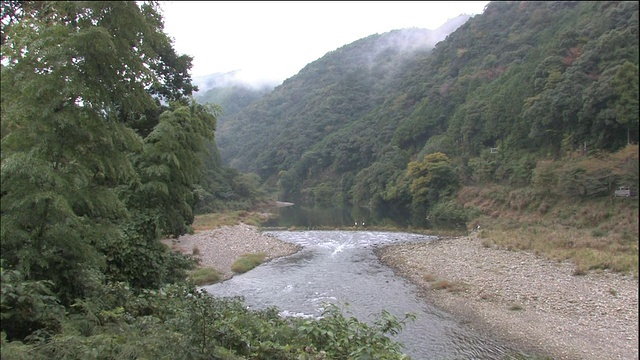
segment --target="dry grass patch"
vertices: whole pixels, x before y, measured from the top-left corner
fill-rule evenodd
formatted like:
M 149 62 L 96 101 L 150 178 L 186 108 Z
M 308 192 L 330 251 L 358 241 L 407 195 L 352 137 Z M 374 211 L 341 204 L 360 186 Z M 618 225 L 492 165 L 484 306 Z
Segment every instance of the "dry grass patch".
M 196 215 L 193 222 L 192 227 L 194 231 L 201 231 L 210 230 L 218 228 L 222 226 L 230 226 L 238 224 L 238 219 L 237 214 L 233 213 L 213 213 L 209 214 Z
M 609 269 L 617 272 L 628 273 L 638 276 L 638 241 L 627 234 L 600 228 L 577 228 L 557 224 L 553 225 L 544 225 L 522 226 L 517 229 L 505 229 L 501 227 L 483 230 L 481 242 L 484 247 L 497 247 L 513 251 L 528 251 L 556 261 L 571 260 L 576 266 L 576 275 L 584 274 L 590 270 Z
M 589 181 L 594 182 L 598 172 L 608 174 L 625 183 L 636 177 L 633 183 L 637 183 L 638 145 L 630 145 L 614 154 L 595 157 L 574 156 L 570 161 L 539 161 L 533 186 L 516 188 L 500 185 L 465 187 L 458 193 L 457 200 L 467 208 L 474 206 L 479 207 L 483 215 L 478 218 L 470 219 L 470 224 L 481 223 L 483 231 L 477 236 L 485 247 L 496 247 L 517 251 L 527 251 L 558 261 L 569 260 L 576 264 L 575 275 L 584 274 L 592 270 L 608 269 L 638 277 L 639 204 L 636 197 L 632 199 L 612 197 L 613 188 L 595 191 L 591 189 L 591 193 L 579 195 L 574 191 L 567 191 L 559 181 L 557 177 L 573 169 L 582 169 L 592 176 Z
M 191 228 L 195 231 L 201 231 L 212 230 L 224 226 L 233 226 L 242 223 L 253 226 L 258 226 L 270 216 L 269 214 L 265 213 L 253 212 L 241 210 L 237 211 L 229 211 L 225 212 L 196 215 Z
M 433 282 L 437 279 L 435 275 L 428 273 L 422 276 L 422 277 L 424 281 L 429 282 Z

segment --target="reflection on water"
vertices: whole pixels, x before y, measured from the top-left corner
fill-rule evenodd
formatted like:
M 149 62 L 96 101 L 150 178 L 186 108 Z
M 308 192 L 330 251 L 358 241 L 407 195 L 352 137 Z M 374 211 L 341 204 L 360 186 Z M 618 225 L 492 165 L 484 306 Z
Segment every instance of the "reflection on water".
M 412 218 L 409 213 L 399 212 L 395 212 L 390 210 L 382 211 L 372 211 L 367 208 L 342 206 L 328 208 L 318 207 L 310 208 L 296 205 L 280 208 L 279 207 L 277 217 L 270 219 L 261 225 L 265 227 L 292 227 L 312 229 L 315 228 L 341 228 L 348 227 L 365 228 L 368 226 L 373 226 L 401 228 L 427 228 L 428 224 L 426 219 L 420 219 Z

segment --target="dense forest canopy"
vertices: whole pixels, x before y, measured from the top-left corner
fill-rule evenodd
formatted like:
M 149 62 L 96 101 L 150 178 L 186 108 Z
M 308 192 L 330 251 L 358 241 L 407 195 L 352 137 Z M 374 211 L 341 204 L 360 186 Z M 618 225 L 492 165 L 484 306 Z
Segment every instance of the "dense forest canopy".
M 156 285 L 166 280 L 161 258 L 167 255 L 157 243 L 158 235 L 182 235 L 193 220 L 193 187 L 199 180 L 203 151 L 215 128 L 215 117 L 202 106 L 188 100 L 192 90 L 189 73 L 192 58 L 177 55 L 162 28 L 162 23 L 154 4 L 57 2 L 3 3 L 2 86 L 2 257 L 5 267 L 19 269 L 27 278 L 54 281 L 69 302 L 82 291 L 83 282 L 77 280 L 94 270 L 105 271 L 115 279 Z M 129 246 L 139 259 L 127 259 Z
M 310 64 L 258 101 L 252 103 L 225 121 L 217 136 L 223 162 L 241 170 L 258 174 L 266 184 L 278 190 L 281 199 L 310 205 L 345 204 L 367 206 L 376 209 L 405 209 L 424 219 L 424 211 L 451 208 L 456 186 L 491 182 L 515 186 L 532 186 L 537 161 L 560 159 L 574 152 L 590 155 L 615 152 L 638 142 L 638 3 L 629 1 L 582 2 L 564 1 L 560 2 L 491 2 L 483 14 L 470 19 L 431 50 L 427 47 L 407 51 L 393 42 L 411 31 L 413 38 L 428 35 L 427 31 L 412 29 L 371 36 L 341 47 Z M 428 200 L 410 184 L 428 175 L 415 169 L 410 162 L 425 163 L 444 156 L 447 160 L 441 163 L 449 177 L 450 188 L 431 189 Z M 628 169 L 607 180 L 596 174 L 599 192 L 581 192 L 583 196 L 607 195 L 619 183 L 637 184 L 637 175 Z M 587 169 L 566 169 L 556 174 L 560 179 L 570 177 L 569 173 Z M 567 187 L 567 182 L 549 185 L 563 189 Z
M 249 208 L 273 189 L 282 200 L 322 206 L 348 204 L 464 226 L 472 212 L 457 201 L 469 187 L 496 184 L 517 188 L 531 188 L 543 196 L 586 199 L 610 196 L 618 185 L 638 186 L 638 2 L 491 2 L 483 14 L 447 27 L 454 30 L 443 41 L 426 29 L 403 29 L 370 36 L 332 51 L 271 91 L 252 91 L 239 87 L 208 89 L 196 103 L 190 73 L 192 58 L 175 52 L 156 2 L 109 2 L 1 1 L 1 135 L 0 244 L 2 358 L 21 359 L 80 358 L 282 359 L 343 358 L 403 359 L 401 346 L 386 336 L 397 333 L 406 322 L 384 313 L 369 325 L 343 316 L 337 308 L 329 308 L 321 320 L 281 318 L 276 309 L 252 312 L 238 299 L 224 300 L 211 297 L 184 280 L 196 262 L 193 257 L 170 251 L 159 239 L 189 233 L 196 213 Z
M 225 206 L 246 206 L 258 197 L 255 178 L 221 166 L 214 138 L 219 107 L 199 104 L 192 99 L 191 57 L 177 54 L 164 30 L 158 2 L 29 1 L 1 1 L 1 15 L 1 207 L 0 310 L 2 359 L 140 359 L 144 358 L 205 359 L 272 358 L 291 359 L 323 357 L 342 358 L 376 354 L 387 359 L 402 359 L 401 346 L 386 335 L 399 332 L 405 321 L 383 313 L 379 321 L 371 325 L 345 318 L 337 307 L 328 309 L 322 320 L 282 318 L 276 309 L 252 311 L 239 299 L 217 299 L 196 288 L 185 275 L 197 263 L 193 257 L 172 251 L 160 241 L 164 237 L 175 237 L 189 232 L 195 213 Z

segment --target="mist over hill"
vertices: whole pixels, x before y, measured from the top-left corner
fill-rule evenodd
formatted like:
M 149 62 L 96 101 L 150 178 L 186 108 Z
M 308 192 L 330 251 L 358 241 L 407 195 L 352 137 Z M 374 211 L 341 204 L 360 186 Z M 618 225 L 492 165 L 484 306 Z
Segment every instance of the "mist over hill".
M 223 161 L 243 171 L 258 172 L 252 163 L 259 157 L 271 156 L 257 153 L 265 150 L 272 155 L 274 148 L 292 138 L 297 138 L 296 142 L 307 148 L 328 134 L 349 123 L 352 119 L 369 111 L 386 96 L 385 91 L 389 84 L 396 80 L 395 76 L 409 54 L 428 51 L 452 31 L 470 18 L 465 14 L 450 20 L 436 31 L 416 28 L 396 30 L 382 34 L 375 34 L 330 52 L 323 57 L 307 65 L 296 75 L 286 80 L 260 101 L 247 108 L 239 115 L 230 119 L 225 115 L 221 116 L 217 137 Z M 306 123 L 305 118 L 315 118 L 314 127 L 324 126 L 326 131 L 316 132 L 298 128 L 297 124 Z M 268 136 L 262 129 L 270 122 L 278 122 L 286 128 L 283 132 L 272 133 Z M 291 153 L 285 161 L 291 162 L 302 153 L 298 151 Z M 266 148 L 260 147 L 260 143 L 265 143 Z M 335 97 L 343 93 L 347 97 Z M 282 109 L 274 113 L 273 108 Z
M 220 105 L 223 111 L 219 119 L 222 124 L 226 119 L 272 90 L 279 84 L 261 83 L 249 83 L 242 78 L 242 69 L 232 71 L 194 77 L 192 82 L 197 86 L 199 91 L 194 94 L 197 101 L 201 103 L 210 103 Z M 436 43 L 445 39 L 447 35 L 467 21 L 470 16 L 466 15 L 461 15 L 449 20 L 436 30 L 429 30 L 413 28 L 390 32 L 378 42 L 377 47 L 371 51 L 370 62 L 391 46 L 399 51 L 413 51 L 423 48 L 432 48 Z
M 369 36 L 332 51 L 306 66 L 298 73 L 223 121 L 216 135 L 222 161 L 233 168 L 258 174 L 267 186 L 277 189 L 282 199 L 309 204 L 353 204 L 385 209 L 403 208 L 420 213 L 449 202 L 459 186 L 492 182 L 521 186 L 533 185 L 537 163 L 544 159 L 556 159 L 578 150 L 587 155 L 600 151 L 613 152 L 638 141 L 638 4 L 632 2 L 491 2 L 482 14 L 469 19 L 456 18 L 449 35 L 422 29 L 403 29 Z M 568 191 L 603 195 L 622 178 L 600 178 L 592 190 L 576 190 L 567 182 Z M 424 185 L 414 182 L 426 176 L 427 181 L 443 181 Z
M 194 77 L 192 80 L 193 84 L 198 87 L 198 91 L 193 95 L 197 98 L 203 98 L 207 92 L 212 89 L 220 89 L 228 87 L 241 87 L 253 90 L 260 91 L 270 90 L 274 88 L 276 84 L 260 83 L 251 84 L 244 81 L 240 76 L 241 70 L 235 70 L 224 73 L 217 73 Z M 200 101 L 204 103 L 205 101 Z

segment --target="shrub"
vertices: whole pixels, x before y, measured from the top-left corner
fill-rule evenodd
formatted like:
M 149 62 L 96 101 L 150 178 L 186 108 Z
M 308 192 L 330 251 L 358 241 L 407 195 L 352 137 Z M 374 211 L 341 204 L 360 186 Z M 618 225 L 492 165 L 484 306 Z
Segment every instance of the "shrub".
M 256 267 L 262 263 L 266 257 L 266 253 L 251 253 L 247 254 L 244 254 L 231 265 L 231 270 L 236 273 L 244 273 Z
M 480 212 L 474 207 L 466 209 L 454 199 L 443 199 L 432 207 L 429 212 L 430 216 L 435 224 L 442 225 L 447 224 L 460 227 L 471 218 Z
M 220 272 L 213 268 L 204 267 L 193 270 L 189 276 L 189 278 L 195 285 L 200 286 L 212 284 L 219 282 L 221 278 Z
M 415 315 L 407 314 L 400 319 L 383 310 L 371 326 L 352 317 L 347 318 L 337 306 L 332 304 L 325 304 L 327 308 L 319 320 L 296 320 L 294 324 L 297 336 L 301 338 L 303 344 L 311 344 L 305 349 L 311 356 L 316 354 L 323 359 L 325 354 L 330 359 L 409 359 L 401 352 L 403 345 L 390 339 L 387 335 L 395 336 L 406 326 L 407 322 L 415 320 Z
M 1 304 L 0 309 L 1 329 L 8 340 L 17 340 L 21 341 L 35 334 L 38 338 L 48 337 L 60 331 L 64 310 L 52 291 L 53 283 L 49 281 L 27 281 L 20 272 L 12 270 L 5 270 L 0 266 L 1 278 Z
M 509 308 L 509 310 L 514 311 L 519 311 L 524 310 L 523 306 L 519 304 L 512 304 Z

